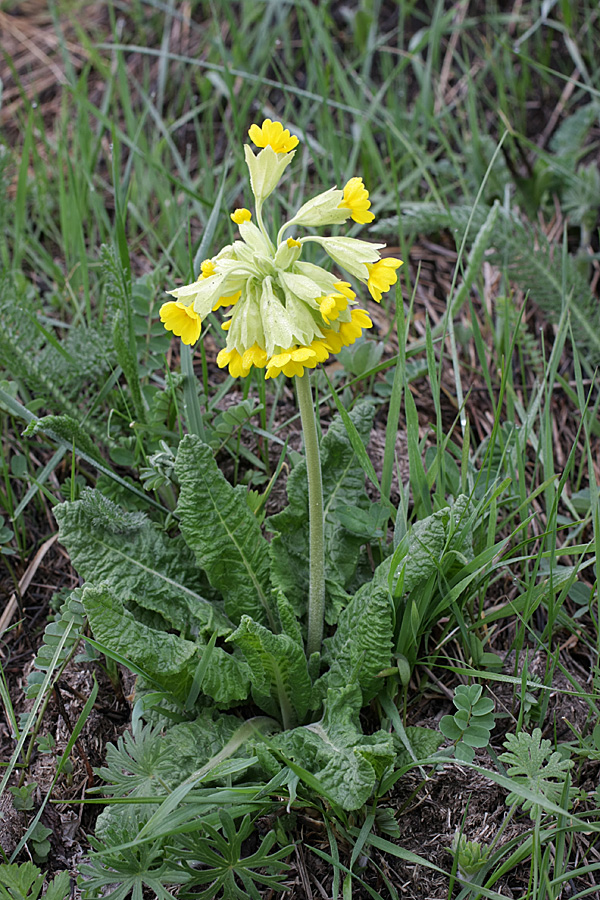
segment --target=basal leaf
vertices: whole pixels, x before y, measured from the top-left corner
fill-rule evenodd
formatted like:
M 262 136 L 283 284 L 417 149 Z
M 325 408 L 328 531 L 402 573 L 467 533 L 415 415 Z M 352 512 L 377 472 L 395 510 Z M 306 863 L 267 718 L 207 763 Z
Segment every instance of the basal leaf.
M 408 741 L 415 755 L 416 759 L 420 760 L 432 756 L 438 749 L 443 740 L 442 736 L 438 731 L 420 726 L 406 726 L 405 730 Z M 398 734 L 393 734 L 394 747 L 396 751 L 396 757 L 395 768 L 400 768 L 406 765 L 410 765 L 413 761 L 407 749 Z
M 195 436 L 187 435 L 180 444 L 177 455 L 176 472 L 181 487 L 177 511 L 181 521 L 181 529 L 188 546 L 195 552 L 197 560 L 206 573 L 212 586 L 220 591 L 225 601 L 225 609 L 232 621 L 238 623 L 243 615 L 248 615 L 256 621 L 274 628 L 276 623 L 272 609 L 268 543 L 261 532 L 259 523 L 246 503 L 246 488 L 239 486 L 234 488 L 228 483 L 215 462 L 212 449 Z
M 393 606 L 387 585 L 379 586 L 369 583 L 361 587 L 341 615 L 335 634 L 324 641 L 323 658 L 330 668 L 315 684 L 315 698 L 320 701 L 327 693 L 328 689 L 339 689 L 355 679 L 362 691 L 365 704 L 376 695 L 383 682 L 377 676 L 380 671 L 390 666 L 392 649 L 393 621 Z
M 59 525 L 59 538 L 70 554 L 73 565 L 84 581 L 107 584 L 116 596 L 124 600 L 134 597 L 140 606 L 159 613 L 178 631 L 228 634 L 232 628 L 217 604 L 204 599 L 203 592 L 207 586 L 190 550 L 181 539 L 170 539 L 141 512 L 126 512 L 98 491 L 85 490 L 80 500 L 61 504 L 53 510 Z
M 296 643 L 302 646 L 303 641 L 301 629 L 293 608 L 285 594 L 281 590 L 277 594 L 277 608 L 279 619 L 280 629 L 282 633 L 287 635 Z
M 272 744 L 316 777 L 333 801 L 348 810 L 358 809 L 369 799 L 377 781 L 395 758 L 392 736 L 382 730 L 367 736 L 362 734 L 359 721 L 359 714 L 362 703 L 361 691 L 357 685 L 348 685 L 339 690 L 329 690 L 325 704 L 325 712 L 322 721 L 285 732 L 272 739 Z
M 181 702 L 185 700 L 192 684 L 195 671 L 201 660 L 201 648 L 195 643 L 164 631 L 154 629 L 136 620 L 117 595 L 104 585 L 97 586 L 86 585 L 83 591 L 82 600 L 95 638 L 108 649 L 122 656 L 144 672 Z M 217 646 L 211 650 L 211 663 L 206 672 L 202 685 L 202 691 L 219 705 L 228 706 L 247 697 L 249 684 L 247 669 L 237 658 Z
M 136 620 L 116 594 L 105 585 L 98 586 L 86 585 L 82 593 L 82 600 L 94 637 L 102 644 L 129 660 L 173 693 L 178 699 L 183 699 L 189 686 L 197 649 L 195 644 L 176 635 L 154 630 Z
M 365 476 L 356 456 L 342 420 L 336 416 L 320 445 L 324 501 L 326 557 L 329 579 L 345 588 L 350 585 L 355 574 L 363 539 L 344 527 L 336 513 L 340 509 L 348 507 L 368 508 L 369 502 L 365 487 Z M 284 591 L 294 604 L 297 612 L 303 614 L 308 594 L 308 487 L 305 460 L 300 460 L 290 474 L 287 483 L 288 507 L 267 520 L 267 527 L 275 533 L 270 545 L 272 578 L 275 585 Z M 374 407 L 366 401 L 357 404 L 351 412 L 350 416 L 363 442 L 367 443 L 373 421 Z M 330 585 L 328 585 L 327 621 L 333 624 L 337 619 L 336 606 L 330 602 Z
M 259 707 L 281 721 L 285 728 L 291 728 L 304 719 L 308 710 L 311 694 L 311 686 L 306 659 L 302 645 L 286 634 L 274 634 L 263 626 L 244 615 L 239 627 L 227 640 L 240 648 L 251 670 L 252 696 Z

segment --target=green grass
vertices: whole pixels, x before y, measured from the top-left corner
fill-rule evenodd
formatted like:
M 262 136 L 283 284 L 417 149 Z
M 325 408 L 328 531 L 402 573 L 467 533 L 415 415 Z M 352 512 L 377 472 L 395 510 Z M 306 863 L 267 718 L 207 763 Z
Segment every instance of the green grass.
M 600 539 L 597 470 L 600 398 L 595 382 L 600 332 L 579 294 L 597 266 L 597 203 L 583 167 L 594 159 L 600 91 L 596 4 L 526 0 L 516 13 L 497 3 L 384 2 L 272 4 L 191 2 L 191 20 L 172 2 L 108 3 L 105 29 L 87 31 L 84 3 L 50 3 L 65 83 L 33 102 L 24 99 L 3 137 L 0 257 L 2 264 L 0 367 L 1 461 L 0 514 L 14 532 L 8 564 L 19 575 L 48 531 L 51 506 L 77 497 L 82 483 L 97 486 L 130 509 L 144 509 L 169 527 L 175 504 L 171 459 L 185 431 L 209 439 L 232 479 L 254 488 L 253 508 L 263 512 L 274 483 L 292 458 L 285 440 L 296 419 L 278 414 L 285 386 L 252 376 L 241 383 L 215 374 L 214 357 L 223 340 L 217 317 L 210 317 L 196 357 L 174 351 L 157 318 L 164 290 L 188 281 L 202 260 L 235 236 L 229 212 L 249 201 L 242 142 L 251 123 L 275 117 L 300 136 L 302 146 L 279 193 L 275 225 L 313 193 L 362 174 L 380 224 L 373 237 L 401 250 L 400 289 L 384 298 L 382 313 L 396 325 L 397 353 L 387 341 L 382 358 L 360 348 L 318 383 L 321 405 L 345 410 L 360 396 L 372 396 L 386 422 L 381 472 L 376 473 L 348 419 L 358 457 L 385 512 L 400 472 L 393 526 L 397 547 L 413 526 L 462 492 L 473 499 L 474 560 L 446 559 L 414 600 L 416 618 L 398 622 L 397 647 L 411 648 L 417 664 L 411 679 L 401 667 L 392 693 L 404 728 L 435 692 L 469 680 L 483 683 L 503 714 L 485 766 L 492 781 L 507 789 L 507 771 L 498 758 L 504 733 L 530 732 L 537 726 L 574 761 L 570 786 L 580 789 L 600 757 L 596 556 Z M 514 877 L 526 900 L 558 900 L 565 882 L 579 876 L 574 896 L 585 896 L 584 880 L 595 877 L 597 797 L 581 797 L 576 816 L 567 810 L 568 786 L 560 803 L 547 805 L 534 822 L 513 810 L 518 832 L 495 845 L 467 886 L 450 851 L 441 865 L 420 857 L 451 898 L 502 897 L 498 881 Z M 316 802 L 304 784 L 299 798 L 324 822 L 325 841 L 314 848 L 333 876 L 334 896 L 398 896 L 389 873 L 375 877 L 380 860 L 411 860 L 409 851 L 377 826 L 376 809 L 392 802 L 385 791 L 355 820 Z M 531 266 L 516 264 L 508 238 L 498 251 L 502 215 L 520 215 L 538 245 L 556 210 L 573 210 L 553 239 L 550 287 L 548 256 L 527 256 Z M 15 738 L 2 788 L 32 754 L 53 665 L 26 730 L 20 726 L 4 675 L 0 693 Z M 280 796 L 292 803 L 297 785 L 278 784 L 262 791 L 222 791 L 223 806 L 271 812 Z M 188 814 L 175 822 L 169 805 L 142 836 L 147 844 L 188 825 L 208 801 L 200 789 L 190 797 Z M 559 739 L 554 697 L 570 695 L 586 710 L 583 730 L 572 722 L 570 740 Z M 438 243 L 438 288 L 417 264 L 425 239 Z M 75 423 L 40 422 L 35 437 L 22 437 L 24 426 L 47 415 L 69 416 Z M 407 431 L 407 460 L 396 459 L 397 428 Z M 73 41 L 86 52 L 81 66 L 70 55 Z M 501 671 L 496 659 L 512 652 L 512 664 Z M 372 861 L 364 872 L 359 860 L 370 845 Z M 20 75 L 9 59 L 6 83 Z M 281 826 L 279 844 L 296 836 Z M 490 259 L 500 276 L 488 283 Z M 443 230 L 433 221 L 438 213 L 447 217 Z M 227 416 L 220 407 L 236 391 Z M 376 713 L 393 730 L 383 706 Z

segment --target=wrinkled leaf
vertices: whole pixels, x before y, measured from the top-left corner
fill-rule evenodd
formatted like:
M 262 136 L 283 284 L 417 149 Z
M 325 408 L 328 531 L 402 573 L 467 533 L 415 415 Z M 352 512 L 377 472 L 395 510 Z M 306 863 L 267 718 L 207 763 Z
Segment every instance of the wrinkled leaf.
M 405 730 L 408 741 L 414 753 L 417 760 L 425 759 L 433 755 L 438 749 L 443 739 L 439 732 L 422 726 L 406 726 Z M 395 734 L 392 735 L 396 752 L 396 757 L 395 768 L 400 768 L 404 766 L 414 764 L 414 762 L 399 735 Z
M 126 512 L 98 491 L 86 490 L 79 501 L 62 503 L 53 510 L 59 526 L 59 539 L 69 552 L 73 565 L 84 581 L 103 582 L 122 600 L 135 597 L 138 604 L 146 609 L 160 613 L 167 622 L 179 631 L 229 633 L 232 627 L 216 604 L 205 599 L 202 590 L 207 586 L 190 551 L 180 538 L 170 539 L 141 512 Z
M 95 638 L 108 649 L 122 656 L 141 670 L 181 702 L 185 701 L 192 684 L 195 671 L 201 660 L 201 648 L 195 643 L 164 631 L 154 629 L 136 619 L 117 596 L 104 585 L 99 586 L 85 585 L 82 596 L 82 601 Z M 246 699 L 249 685 L 246 667 L 236 658 L 219 647 L 214 647 L 211 652 L 211 663 L 206 672 L 202 685 L 202 691 L 220 705 L 228 706 L 237 701 Z
M 231 487 L 215 463 L 212 449 L 195 436 L 187 435 L 180 444 L 177 455 L 176 472 L 181 488 L 177 510 L 181 523 L 181 531 L 189 547 L 193 550 L 200 565 L 205 571 L 212 586 L 220 591 L 224 599 L 227 615 L 237 624 L 244 614 L 274 629 L 275 619 L 272 609 L 268 543 L 261 533 L 259 523 L 246 502 L 246 490 L 243 486 Z
M 338 691 L 328 691 L 324 715 L 321 721 L 286 732 L 272 739 L 272 744 L 294 761 L 314 775 L 335 803 L 348 810 L 358 809 L 369 799 L 377 781 L 395 758 L 392 736 L 382 730 L 367 736 L 362 734 L 359 719 L 362 697 L 358 685 L 348 685 Z
M 444 508 L 421 520 L 416 522 L 398 546 L 393 556 L 392 567 L 394 586 L 394 596 L 398 597 L 409 593 L 432 576 L 450 566 L 460 557 L 467 561 L 473 559 L 472 532 L 468 511 L 469 499 L 464 495 L 460 495 L 456 500 L 453 506 Z
M 311 686 L 306 659 L 302 645 L 286 634 L 275 634 L 244 615 L 239 627 L 227 640 L 240 648 L 249 666 L 251 673 L 252 695 L 256 704 L 269 714 L 279 719 L 287 729 L 303 721 L 308 710 L 311 694 Z
M 315 699 L 322 700 L 329 689 L 338 689 L 355 679 L 362 690 L 364 704 L 377 694 L 383 683 L 382 679 L 377 677 L 382 670 L 390 666 L 392 649 L 393 619 L 393 608 L 387 585 L 375 587 L 373 582 L 362 586 L 342 613 L 335 634 L 324 642 L 323 656 L 330 669 L 315 683 Z

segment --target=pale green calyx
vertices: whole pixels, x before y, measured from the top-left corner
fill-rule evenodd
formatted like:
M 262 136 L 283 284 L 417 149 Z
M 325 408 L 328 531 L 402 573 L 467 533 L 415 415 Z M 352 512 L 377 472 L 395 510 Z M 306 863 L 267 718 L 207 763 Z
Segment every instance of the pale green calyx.
M 356 278 L 364 282 L 368 281 L 369 273 L 366 264 L 372 264 L 380 259 L 379 249 L 384 248 L 385 244 L 371 243 L 348 237 L 315 237 L 311 236 L 304 239 L 308 241 L 313 241 L 321 245 L 331 259 Z
M 246 162 L 249 170 L 252 191 L 259 207 L 276 187 L 285 170 L 295 156 L 295 150 L 288 153 L 276 153 L 270 146 L 266 146 L 255 156 L 250 147 L 245 144 L 244 149 Z
M 231 322 L 228 332 L 228 345 L 237 348 L 241 356 L 247 348 L 252 346 L 256 343 L 264 347 L 264 333 L 261 314 L 260 301 L 262 290 L 262 286 L 259 281 L 254 279 L 247 284 L 245 301 L 234 306 L 231 316 Z
M 313 280 L 305 275 L 282 271 L 279 275 L 279 280 L 283 287 L 291 294 L 303 301 L 318 308 L 318 305 L 313 302 L 323 294 L 321 287 Z
M 274 259 L 275 266 L 280 269 L 286 270 L 293 266 L 299 259 L 302 251 L 302 247 L 300 242 L 289 239 L 286 241 L 284 240 L 278 247 Z
M 244 242 L 255 252 L 265 256 L 270 256 L 272 251 L 271 243 L 254 223 L 248 221 L 239 225 L 240 234 Z M 236 241 L 236 245 L 242 243 Z
M 331 188 L 306 202 L 286 225 L 286 229 L 290 224 L 305 226 L 315 226 L 339 224 L 344 223 L 351 214 L 351 210 L 347 208 L 341 208 L 340 204 L 343 198 L 343 191 L 335 188 Z

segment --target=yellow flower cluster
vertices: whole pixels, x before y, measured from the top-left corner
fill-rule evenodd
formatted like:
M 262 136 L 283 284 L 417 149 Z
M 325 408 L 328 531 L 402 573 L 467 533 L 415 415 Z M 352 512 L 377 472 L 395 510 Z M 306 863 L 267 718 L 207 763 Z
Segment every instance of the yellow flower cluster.
M 305 243 L 316 241 L 338 267 L 366 286 L 375 302 L 396 283 L 400 260 L 379 255 L 383 246 L 348 237 L 319 237 L 311 233 L 303 237 L 283 237 L 288 228 L 343 224 L 350 218 L 361 225 L 374 221 L 369 194 L 360 177 L 352 177 L 341 191 L 334 187 L 308 201 L 282 226 L 274 243 L 264 227 L 261 208 L 293 158 L 300 140 L 280 123 L 265 119 L 261 126 L 253 124 L 248 135 L 260 151 L 257 156 L 249 146 L 244 147 L 256 209 L 256 218 L 249 209 L 237 208 L 229 217 L 238 228 L 240 239 L 223 248 L 214 258 L 203 261 L 197 281 L 169 292 L 175 299 L 161 306 L 160 320 L 187 345 L 199 340 L 202 320 L 212 311 L 225 308 L 226 347 L 217 355 L 217 363 L 234 377 L 246 377 L 253 368 L 266 369 L 265 378 L 301 376 L 357 340 L 373 322 L 366 311 L 356 307 L 356 294 L 350 283 L 301 258 Z

